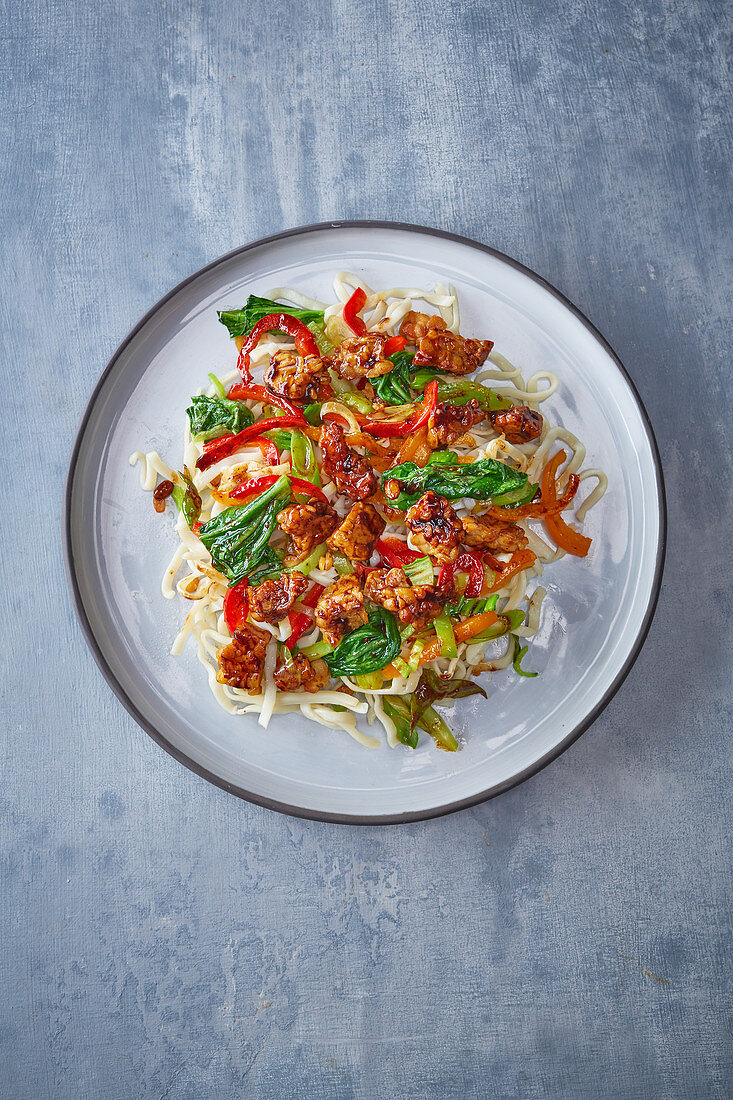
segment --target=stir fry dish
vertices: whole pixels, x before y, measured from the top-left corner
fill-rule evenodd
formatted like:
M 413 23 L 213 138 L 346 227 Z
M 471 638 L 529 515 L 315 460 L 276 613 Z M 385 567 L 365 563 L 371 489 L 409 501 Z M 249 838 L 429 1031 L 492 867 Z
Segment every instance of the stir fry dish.
M 583 468 L 585 448 L 571 432 L 551 425 L 538 408 L 558 389 L 556 375 L 542 369 L 527 379 L 494 349 L 491 339 L 461 335 L 457 294 L 453 288 L 372 290 L 354 276 L 343 272 L 334 279 L 335 303 L 323 304 L 285 287 L 218 313 L 236 348 L 229 373 L 189 399 L 182 466 L 175 471 L 154 452 L 132 454 L 159 514 L 173 501 L 179 544 L 163 579 L 163 596 L 181 595 L 191 606 L 171 652 L 178 654 L 191 636 L 218 702 L 233 714 L 257 712 L 264 727 L 274 715 L 298 711 L 316 723 L 345 731 L 367 747 L 381 744 L 357 723 L 383 727 L 389 745 L 415 749 L 426 734 L 441 750 L 456 751 L 460 744 L 440 710 L 467 696 L 486 696 L 491 674 L 505 668 L 521 678 L 537 677 L 527 643 L 538 631 L 545 588 L 530 583 L 564 554 L 586 557 L 592 540 L 578 528 L 607 488 L 602 470 Z M 596 483 L 579 506 L 579 486 L 588 477 Z

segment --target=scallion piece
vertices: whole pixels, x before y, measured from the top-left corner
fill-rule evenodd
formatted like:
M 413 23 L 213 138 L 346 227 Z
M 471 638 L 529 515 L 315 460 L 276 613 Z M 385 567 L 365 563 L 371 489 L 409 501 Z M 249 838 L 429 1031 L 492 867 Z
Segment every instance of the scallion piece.
M 513 668 L 519 675 L 528 678 L 532 678 L 538 676 L 538 672 L 532 672 L 526 671 L 521 668 L 521 662 L 528 651 L 528 646 L 526 645 L 520 648 L 520 641 L 515 637 L 515 652 L 513 660 Z
M 428 556 L 423 556 L 403 566 L 404 571 L 413 584 L 420 585 L 431 585 L 434 581 L 434 572 L 432 562 Z
M 437 636 L 441 643 L 440 657 L 455 658 L 457 655 L 457 649 L 455 636 L 452 624 L 447 614 L 443 611 L 434 621 L 434 625 Z
M 226 398 L 226 390 L 222 382 L 214 372 L 209 372 L 208 376 L 215 390 L 216 395 L 220 398 Z

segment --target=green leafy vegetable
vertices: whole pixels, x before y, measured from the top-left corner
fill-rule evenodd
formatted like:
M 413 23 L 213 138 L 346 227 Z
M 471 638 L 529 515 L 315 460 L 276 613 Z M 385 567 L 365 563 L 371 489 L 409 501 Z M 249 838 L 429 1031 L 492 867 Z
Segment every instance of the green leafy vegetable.
M 340 676 L 362 675 L 382 669 L 399 655 L 402 646 L 396 619 L 388 612 L 381 608 L 376 608 L 370 613 L 368 623 L 345 636 L 332 654 L 326 657 L 326 661 L 333 675 Z
M 372 385 L 379 398 L 387 405 L 400 405 L 412 402 L 410 387 L 410 375 L 414 354 L 402 351 L 388 358 L 394 365 L 391 371 L 372 380 Z
M 449 500 L 457 500 L 466 497 L 478 500 L 486 500 L 524 485 L 528 479 L 526 474 L 494 459 L 485 458 L 469 464 L 462 464 L 440 461 L 435 454 L 432 461 L 422 468 L 411 462 L 404 463 L 382 473 L 382 485 L 395 480 L 401 489 L 397 499 L 387 498 L 392 506 L 405 510 L 413 504 L 428 490 L 432 490 Z
M 538 676 L 538 672 L 530 672 L 526 671 L 521 668 L 521 661 L 528 651 L 528 646 L 526 645 L 520 648 L 520 644 L 519 640 L 515 638 L 515 652 L 513 660 L 513 669 L 521 676 L 531 678 Z
M 171 494 L 176 505 L 183 514 L 189 527 L 193 527 L 193 523 L 197 522 L 201 511 L 202 502 L 187 466 L 184 470 L 179 472 L 179 476 L 184 480 L 186 487 L 175 485 Z
M 410 722 L 413 730 L 430 711 L 429 720 L 434 728 L 428 730 L 443 748 L 453 751 L 457 748 L 457 742 L 436 712 L 432 711 L 432 704 L 448 698 L 455 699 L 478 694 L 487 699 L 486 693 L 481 686 L 470 680 L 455 678 L 445 680 L 429 669 L 425 669 L 410 702 Z M 445 743 L 445 730 L 450 735 L 450 742 Z M 442 730 L 440 723 L 446 727 Z
M 418 731 L 410 727 L 409 710 L 409 704 L 402 698 L 390 696 L 384 696 L 382 701 L 385 712 L 394 723 L 398 740 L 406 746 L 415 749 L 418 744 Z
M 255 570 L 249 574 L 248 581 L 250 586 L 256 586 L 270 579 L 275 579 L 281 575 L 283 571 L 283 553 L 268 545 L 264 551 Z
M 445 751 L 454 752 L 458 750 L 458 743 L 447 724 L 432 706 L 428 706 L 422 713 L 417 725 L 426 730 L 434 739 L 438 747 Z
M 240 309 L 219 311 L 218 316 L 221 323 L 225 325 L 231 337 L 235 337 L 245 335 L 252 331 L 256 324 L 266 316 L 281 313 L 294 317 L 306 325 L 313 324 L 323 326 L 324 320 L 324 311 L 296 307 L 250 294 L 244 307 Z
M 254 415 L 245 403 L 224 398 L 201 395 L 191 397 L 191 406 L 186 410 L 189 418 L 192 438 L 196 441 L 206 441 L 230 432 L 237 433 L 254 423 Z
M 231 586 L 253 571 L 266 555 L 269 539 L 276 526 L 276 517 L 290 493 L 290 484 L 286 476 L 282 476 L 266 491 L 241 507 L 228 509 L 199 528 L 199 537 L 210 553 L 215 566 L 226 576 Z

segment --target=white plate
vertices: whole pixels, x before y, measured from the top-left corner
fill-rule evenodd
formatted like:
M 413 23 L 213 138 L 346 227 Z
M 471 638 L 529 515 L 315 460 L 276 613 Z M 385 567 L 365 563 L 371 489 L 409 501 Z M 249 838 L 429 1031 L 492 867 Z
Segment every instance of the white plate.
M 256 242 L 220 259 L 182 283 L 153 308 L 117 350 L 89 401 L 73 451 L 67 485 L 65 547 L 70 587 L 88 643 L 110 686 L 144 729 L 180 761 L 213 782 L 252 801 L 293 814 L 361 824 L 414 820 L 465 807 L 511 787 L 553 759 L 590 724 L 626 676 L 648 631 L 661 581 L 665 528 L 662 474 L 652 430 L 638 395 L 619 360 L 590 323 L 552 287 L 513 260 L 466 239 L 413 226 L 355 222 L 306 227 Z M 495 675 L 487 699 L 463 700 L 449 716 L 462 744 L 458 754 L 440 753 L 426 737 L 417 749 L 365 749 L 341 732 L 332 732 L 296 716 L 275 719 L 265 732 L 253 717 L 231 717 L 217 706 L 192 646 L 176 659 L 168 653 L 185 611 L 181 600 L 167 601 L 160 594 L 160 579 L 176 544 L 171 513 L 158 517 L 127 458 L 133 450 L 156 450 L 175 467 L 181 459 L 184 408 L 209 371 L 231 370 L 235 352 L 215 309 L 241 305 L 248 294 L 284 284 L 331 301 L 330 281 L 337 270 L 355 271 L 373 286 L 453 284 L 458 288 L 464 335 L 494 339 L 497 348 L 528 375 L 542 368 L 557 372 L 560 389 L 542 408 L 555 424 L 565 425 L 588 444 L 587 465 L 600 465 L 609 476 L 609 491 L 585 524 L 594 541 L 588 559 L 565 558 L 544 573 L 547 592 L 541 633 L 531 643 L 530 664 L 542 672 L 536 679 L 520 679 L 510 670 Z

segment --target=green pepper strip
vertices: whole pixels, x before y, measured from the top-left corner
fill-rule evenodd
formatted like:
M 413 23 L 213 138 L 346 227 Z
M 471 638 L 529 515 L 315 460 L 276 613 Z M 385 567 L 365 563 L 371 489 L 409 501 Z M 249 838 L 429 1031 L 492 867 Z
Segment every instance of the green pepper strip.
M 417 389 L 422 389 L 430 380 L 438 379 L 438 398 L 456 405 L 466 404 L 470 400 L 475 399 L 488 411 L 495 411 L 512 407 L 512 402 L 480 383 L 460 380 L 439 371 L 427 368 L 421 368 L 413 374 L 412 385 Z
M 294 473 L 320 488 L 321 481 L 315 454 L 310 439 L 295 428 L 290 434 L 291 463 Z
M 343 392 L 338 395 L 338 400 L 346 406 L 356 411 L 365 415 L 371 415 L 373 408 L 372 403 L 365 397 L 359 393 L 351 392 Z
M 309 556 L 299 562 L 285 566 L 285 572 L 291 572 L 298 571 L 307 576 L 313 569 L 317 568 L 319 561 L 325 554 L 327 550 L 327 546 L 325 542 L 315 547 Z
M 349 558 L 339 551 L 332 551 L 333 563 L 336 570 L 339 576 L 346 576 L 354 574 L 355 570 Z
M 305 446 L 305 468 L 304 477 L 318 487 L 321 487 L 321 478 L 314 446 L 312 442 L 308 436 L 304 436 Z

